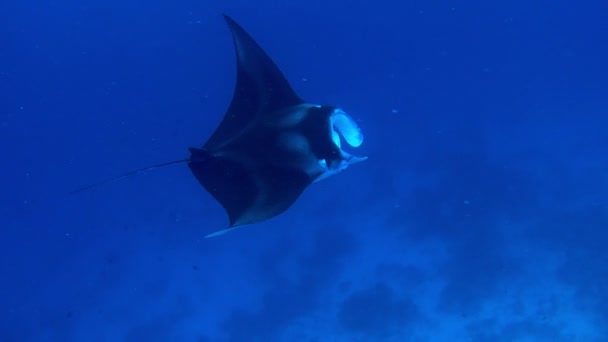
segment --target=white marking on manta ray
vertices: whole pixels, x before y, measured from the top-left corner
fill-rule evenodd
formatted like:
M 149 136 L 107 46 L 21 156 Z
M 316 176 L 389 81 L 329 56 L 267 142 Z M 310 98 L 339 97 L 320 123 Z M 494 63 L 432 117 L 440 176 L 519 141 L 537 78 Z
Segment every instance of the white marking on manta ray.
M 307 113 L 310 108 L 321 108 L 320 105 L 304 103 L 299 105 L 275 112 L 273 115 L 275 122 L 267 123 L 274 126 L 278 126 L 283 128 L 292 127 L 298 124 L 305 118 Z M 287 116 L 286 113 L 290 113 Z

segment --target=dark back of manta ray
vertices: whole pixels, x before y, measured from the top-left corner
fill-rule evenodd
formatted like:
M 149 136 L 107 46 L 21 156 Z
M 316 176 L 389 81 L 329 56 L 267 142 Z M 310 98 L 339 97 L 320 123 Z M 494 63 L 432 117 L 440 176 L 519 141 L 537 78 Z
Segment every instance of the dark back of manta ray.
M 283 74 L 268 55 L 244 29 L 228 16 L 224 16 L 232 34 L 236 52 L 237 68 L 237 78 L 232 101 L 220 124 L 202 148 L 190 148 L 191 154 L 188 165 L 198 181 L 225 209 L 229 217 L 231 228 L 267 220 L 287 210 L 310 184 L 324 172 L 321 162 L 341 162 L 344 155 L 333 139 L 329 120 L 336 107 L 330 106 L 318 106 L 305 103 L 293 90 Z M 305 141 L 305 148 L 294 151 L 284 147 L 282 139 L 287 133 Z M 285 125 L 284 120 L 298 116 L 297 124 Z
M 266 137 L 265 132 L 251 132 L 247 131 L 253 121 L 275 117 L 271 114 L 305 103 L 295 93 L 282 73 L 272 60 L 247 32 L 232 19 L 225 16 L 233 37 L 237 60 L 237 81 L 232 101 L 220 125 L 201 149 L 191 148 L 191 156 L 189 166 L 197 180 L 224 208 L 228 214 L 231 227 L 263 221 L 281 213 L 289 208 L 313 180 L 307 173 L 297 169 L 264 162 L 264 153 L 272 152 L 272 142 L 265 142 Z M 326 148 L 334 154 L 336 147 L 328 141 Z M 318 127 L 324 133 L 329 131 L 329 127 Z M 251 140 L 234 143 L 252 135 Z M 287 159 L 291 156 L 280 156 Z
M 298 170 L 280 169 L 273 165 L 258 165 L 253 169 L 245 161 L 220 157 L 221 153 L 213 155 L 213 151 L 221 151 L 225 143 L 239 138 L 252 122 L 261 116 L 300 104 L 302 100 L 297 96 L 279 69 L 252 37 L 233 20 L 226 16 L 226 20 L 233 36 L 237 60 L 237 81 L 231 103 L 220 125 L 201 149 L 191 148 L 191 161 L 188 165 L 196 178 L 205 188 L 225 209 L 229 216 L 231 227 L 242 224 L 258 222 L 272 217 L 287 209 L 311 182 L 308 175 Z M 254 154 L 264 145 L 262 131 L 255 141 L 246 141 L 250 149 L 246 154 L 254 158 L 259 157 Z M 257 212 L 250 213 L 253 217 L 243 223 L 241 219 L 246 212 L 254 206 L 261 199 L 267 203 L 273 203 L 275 208 L 258 208 Z M 267 181 L 259 185 L 260 178 Z

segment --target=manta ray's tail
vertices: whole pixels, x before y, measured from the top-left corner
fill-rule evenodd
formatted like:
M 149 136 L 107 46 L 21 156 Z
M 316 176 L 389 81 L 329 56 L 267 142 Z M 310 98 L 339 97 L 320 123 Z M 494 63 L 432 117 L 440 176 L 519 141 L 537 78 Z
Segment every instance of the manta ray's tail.
M 183 159 L 181 160 L 177 160 L 163 163 L 131 171 L 127 173 L 108 179 L 103 180 L 71 191 L 70 194 L 73 194 L 85 191 L 98 186 L 113 182 L 114 181 L 134 175 L 139 173 L 158 168 L 175 164 L 183 163 L 191 161 L 188 159 Z

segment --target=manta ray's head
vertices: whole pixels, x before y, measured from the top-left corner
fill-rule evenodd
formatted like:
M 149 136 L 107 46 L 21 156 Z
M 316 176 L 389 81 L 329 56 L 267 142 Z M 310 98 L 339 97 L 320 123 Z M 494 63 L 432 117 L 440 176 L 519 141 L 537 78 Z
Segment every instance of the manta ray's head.
M 329 135 L 333 144 L 333 152 L 331 156 L 319 160 L 319 164 L 324 171 L 320 176 L 315 179 L 315 182 L 325 179 L 347 168 L 349 165 L 363 161 L 368 157 L 356 156 L 351 154 L 342 148 L 345 144 L 352 148 L 358 148 L 363 142 L 363 135 L 360 128 L 356 123 L 346 112 L 339 108 L 333 107 L 327 107 L 323 106 L 322 108 L 330 108 L 328 120 Z

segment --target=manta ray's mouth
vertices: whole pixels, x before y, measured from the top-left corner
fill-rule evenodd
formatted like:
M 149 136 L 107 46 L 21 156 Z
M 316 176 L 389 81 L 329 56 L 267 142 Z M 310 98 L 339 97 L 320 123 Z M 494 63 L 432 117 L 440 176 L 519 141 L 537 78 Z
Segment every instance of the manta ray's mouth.
M 344 139 L 348 145 L 355 148 L 360 146 L 363 141 L 363 135 L 360 128 L 352 118 L 344 111 L 338 108 L 334 110 L 330 117 L 330 123 L 332 139 L 336 146 L 342 150 L 341 144 L 342 146 L 341 140 Z

